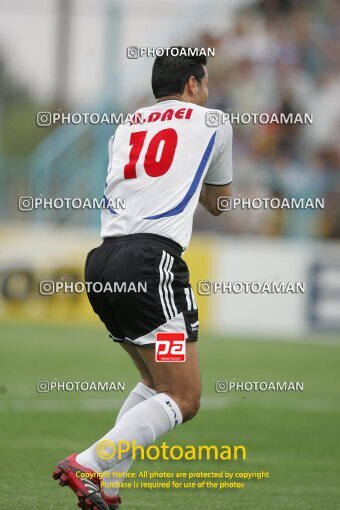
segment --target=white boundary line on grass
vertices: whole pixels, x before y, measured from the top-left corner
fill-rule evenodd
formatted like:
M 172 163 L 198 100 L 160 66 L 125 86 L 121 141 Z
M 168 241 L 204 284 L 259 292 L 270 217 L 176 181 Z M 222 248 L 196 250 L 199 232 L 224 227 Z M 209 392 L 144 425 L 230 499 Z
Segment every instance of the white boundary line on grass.
M 288 402 L 282 401 L 278 398 L 263 399 L 259 398 L 254 399 L 252 396 L 227 397 L 225 393 L 220 395 L 205 397 L 202 398 L 202 410 L 218 410 L 231 409 L 236 407 L 246 409 L 270 409 L 286 411 L 313 412 L 324 412 L 338 415 L 340 411 L 332 400 L 314 399 L 298 399 Z M 25 412 L 58 412 L 83 411 L 90 412 L 117 411 L 122 406 L 122 401 L 117 399 L 105 399 L 88 398 L 79 400 L 71 399 L 29 399 L 25 400 L 16 399 L 6 402 L 0 402 L 0 412 L 16 413 Z

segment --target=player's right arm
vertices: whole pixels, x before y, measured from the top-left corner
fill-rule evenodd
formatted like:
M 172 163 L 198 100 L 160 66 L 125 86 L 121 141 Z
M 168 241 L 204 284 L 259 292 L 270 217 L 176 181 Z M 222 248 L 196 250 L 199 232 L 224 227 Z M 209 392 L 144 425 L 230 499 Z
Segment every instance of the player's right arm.
M 223 212 L 223 208 L 219 208 L 219 203 L 222 197 L 231 197 L 231 185 L 233 173 L 232 166 L 232 128 L 230 123 L 220 125 L 217 130 L 215 144 L 215 154 L 205 177 L 202 188 L 199 201 L 212 215 L 217 216 Z

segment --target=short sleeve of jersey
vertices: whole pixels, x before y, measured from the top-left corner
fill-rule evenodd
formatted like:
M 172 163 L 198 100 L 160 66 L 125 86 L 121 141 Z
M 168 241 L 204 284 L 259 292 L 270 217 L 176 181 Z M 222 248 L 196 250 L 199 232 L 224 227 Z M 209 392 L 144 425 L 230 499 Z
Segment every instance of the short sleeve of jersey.
M 226 185 L 232 182 L 233 175 L 232 162 L 232 128 L 230 123 L 224 123 L 217 128 L 214 156 L 206 174 L 204 181 L 205 184 L 218 185 Z

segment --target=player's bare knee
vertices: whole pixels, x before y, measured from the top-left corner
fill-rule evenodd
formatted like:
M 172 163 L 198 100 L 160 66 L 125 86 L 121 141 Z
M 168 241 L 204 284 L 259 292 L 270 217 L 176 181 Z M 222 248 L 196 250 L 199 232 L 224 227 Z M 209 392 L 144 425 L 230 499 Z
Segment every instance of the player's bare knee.
M 184 409 L 183 420 L 184 421 L 188 421 L 192 419 L 198 412 L 200 408 L 200 397 L 201 396 L 197 395 L 196 396 L 192 396 L 185 401 Z
M 189 394 L 187 393 L 167 392 L 175 401 L 179 407 L 181 411 L 183 422 L 188 421 L 194 417 L 198 413 L 200 406 L 200 395 L 198 392 Z

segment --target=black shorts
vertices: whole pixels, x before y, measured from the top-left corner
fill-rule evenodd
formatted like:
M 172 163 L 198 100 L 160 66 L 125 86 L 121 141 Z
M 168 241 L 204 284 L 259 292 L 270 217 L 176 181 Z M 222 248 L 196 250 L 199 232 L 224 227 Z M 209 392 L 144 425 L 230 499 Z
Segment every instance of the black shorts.
M 189 273 L 186 263 L 181 257 L 182 250 L 179 244 L 165 237 L 153 234 L 133 234 L 129 235 L 106 238 L 100 246 L 90 251 L 87 257 L 85 267 L 85 279 L 87 283 L 88 297 L 93 309 L 103 322 L 113 339 L 119 342 L 128 341 L 140 346 L 155 344 L 156 332 L 179 332 L 184 333 L 187 341 L 197 341 L 199 326 L 197 304 L 189 280 Z M 101 282 L 96 286 L 103 289 L 95 292 L 93 282 Z

